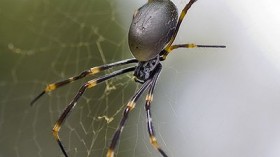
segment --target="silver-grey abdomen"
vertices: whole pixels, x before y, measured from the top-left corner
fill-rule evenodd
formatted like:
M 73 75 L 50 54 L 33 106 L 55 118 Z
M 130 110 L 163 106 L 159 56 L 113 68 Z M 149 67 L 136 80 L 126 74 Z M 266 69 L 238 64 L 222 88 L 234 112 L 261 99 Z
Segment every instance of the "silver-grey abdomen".
M 177 9 L 175 5 L 169 0 L 155 0 L 147 3 L 137 10 L 134 16 L 130 27 L 128 39 L 130 49 L 135 58 L 140 61 L 147 61 L 157 56 L 163 49 L 170 39 L 175 29 L 177 23 L 178 15 Z

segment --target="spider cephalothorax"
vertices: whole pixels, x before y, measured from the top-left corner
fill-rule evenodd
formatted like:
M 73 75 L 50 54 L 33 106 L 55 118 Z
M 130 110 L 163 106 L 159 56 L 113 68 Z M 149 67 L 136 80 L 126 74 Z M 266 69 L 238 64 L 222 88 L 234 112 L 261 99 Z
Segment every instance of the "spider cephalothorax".
M 143 83 L 152 77 L 153 77 L 154 73 L 155 73 L 155 69 L 159 66 L 160 62 L 159 57 L 158 55 L 157 57 L 148 61 L 140 61 L 134 72 L 135 80 L 136 82 Z
M 173 50 L 179 48 L 193 48 L 202 47 L 223 48 L 226 46 L 214 45 L 207 45 L 185 44 L 172 45 L 177 34 L 182 21 L 188 10 L 196 0 L 190 0 L 188 4 L 183 8 L 178 21 L 178 14 L 176 6 L 169 0 L 148 0 L 148 2 L 138 9 L 134 14 L 129 33 L 129 38 L 128 36 L 130 50 L 135 58 L 128 59 L 100 66 L 94 67 L 84 71 L 78 75 L 65 80 L 50 84 L 36 97 L 31 101 L 31 105 L 46 93 L 54 90 L 65 85 L 87 76 L 96 74 L 105 70 L 118 66 L 133 64 L 132 66 L 121 69 L 100 77 L 91 80 L 83 84 L 76 95 L 70 103 L 65 109 L 53 127 L 53 135 L 58 143 L 65 157 L 69 156 L 68 155 L 60 139 L 58 134 L 64 121 L 85 91 L 86 89 L 94 87 L 96 85 L 119 75 L 134 71 L 135 81 L 141 83 L 142 85 L 132 97 L 123 111 L 123 115 L 118 127 L 113 136 L 111 143 L 107 152 L 107 157 L 113 157 L 117 143 L 126 121 L 131 110 L 136 106 L 136 102 L 144 91 L 148 90 L 145 107 L 147 120 L 147 125 L 150 141 L 153 146 L 162 156 L 167 157 L 166 153 L 162 150 L 157 141 L 154 132 L 155 132 L 152 124 L 151 111 L 151 105 L 154 89 L 158 78 L 162 68 L 161 61 L 164 61 L 169 53 Z

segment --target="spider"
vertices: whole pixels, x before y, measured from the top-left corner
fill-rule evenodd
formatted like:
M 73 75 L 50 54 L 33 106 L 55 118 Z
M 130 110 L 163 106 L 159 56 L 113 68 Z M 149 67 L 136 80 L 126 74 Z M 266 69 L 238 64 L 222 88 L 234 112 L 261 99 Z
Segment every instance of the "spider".
M 78 75 L 64 80 L 47 85 L 45 89 L 36 97 L 31 101 L 31 105 L 43 95 L 65 85 L 87 76 L 96 74 L 102 71 L 118 66 L 133 64 L 134 65 L 91 80 L 83 84 L 80 88 L 78 92 L 70 103 L 65 109 L 56 122 L 52 130 L 53 135 L 65 157 L 69 157 L 59 137 L 59 132 L 63 123 L 70 112 L 75 106 L 80 97 L 82 96 L 86 89 L 91 88 L 107 80 L 129 72 L 134 72 L 134 80 L 142 85 L 136 92 L 129 101 L 123 112 L 123 114 L 119 125 L 114 134 L 107 152 L 107 157 L 114 157 L 114 151 L 129 115 L 130 111 L 136 106 L 136 102 L 144 91 L 148 90 L 146 97 L 145 109 L 146 113 L 148 132 L 151 144 L 162 156 L 167 157 L 167 155 L 160 146 L 157 141 L 152 123 L 151 110 L 151 103 L 153 99 L 153 94 L 157 80 L 162 69 L 162 65 L 161 62 L 165 60 L 169 53 L 173 50 L 179 48 L 224 48 L 227 46 L 219 45 L 207 45 L 185 44 L 172 45 L 180 27 L 181 23 L 189 9 L 196 0 L 190 0 L 183 9 L 178 19 L 178 12 L 176 7 L 172 1 L 168 0 L 148 0 L 148 2 L 141 7 L 134 13 L 128 36 L 129 47 L 132 53 L 135 58 L 128 59 L 109 64 L 94 67 L 84 71 Z

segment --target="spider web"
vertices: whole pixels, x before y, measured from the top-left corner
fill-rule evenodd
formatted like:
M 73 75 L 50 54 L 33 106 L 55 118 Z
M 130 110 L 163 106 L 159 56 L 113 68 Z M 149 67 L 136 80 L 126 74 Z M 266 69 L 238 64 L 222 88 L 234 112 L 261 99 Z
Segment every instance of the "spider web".
M 66 105 L 71 101 L 81 85 L 92 77 L 86 78 L 66 86 L 44 96 L 31 108 L 29 103 L 47 84 L 73 76 L 88 68 L 132 57 L 127 47 L 127 32 L 132 14 L 138 6 L 129 1 L 91 0 L 81 2 L 74 0 L 61 1 L 57 2 L 48 0 L 36 1 L 2 1 L 1 8 L 1 33 L 2 37 L 1 48 L 4 53 L 1 53 L 1 72 L 6 75 L 1 76 L 1 109 L 0 132 L 2 136 L 0 140 L 1 146 L 0 156 L 63 156 L 51 133 L 51 129 Z M 124 107 L 137 88 L 131 76 L 127 74 L 109 81 L 87 91 L 79 101 L 77 106 L 64 123 L 60 132 L 60 136 L 70 156 L 105 156 L 111 138 L 119 122 Z M 141 111 L 143 107 L 134 110 L 135 116 L 131 116 L 117 149 L 118 156 L 148 156 L 153 154 L 153 150 L 149 144 L 145 124 L 145 117 Z M 146 136 L 143 140 L 142 135 Z
M 228 46 L 227 50 L 202 50 L 208 53 L 201 53 L 200 49 L 187 53 L 183 50 L 177 50 L 176 55 L 170 55 L 167 62 L 163 63 L 164 69 L 155 92 L 152 112 L 153 116 L 153 122 L 159 142 L 169 156 L 228 156 L 256 156 L 261 155 L 274 157 L 279 156 L 280 137 L 279 133 L 279 87 L 279 71 L 266 60 L 262 49 L 255 48 L 258 42 L 253 39 L 246 41 L 247 46 L 240 44 L 239 38 L 247 39 L 257 32 L 246 30 L 251 33 L 238 33 L 244 27 L 252 26 L 236 17 L 232 10 L 228 9 L 229 2 L 219 1 L 223 7 L 216 5 L 209 1 L 200 1 L 199 6 L 191 9 L 191 16 L 187 17 L 188 26 L 184 25 L 185 20 L 176 41 L 180 43 L 192 42 L 206 44 L 224 44 Z M 0 85 L 0 157 L 13 156 L 21 157 L 38 156 L 42 157 L 53 156 L 63 156 L 61 151 L 53 137 L 51 130 L 58 117 L 73 98 L 82 84 L 94 77 L 89 77 L 68 85 L 42 97 L 33 107 L 29 106 L 30 101 L 49 83 L 67 78 L 91 67 L 113 62 L 131 57 L 127 43 L 127 32 L 134 10 L 147 1 L 140 1 L 134 2 L 127 0 L 86 0 L 82 1 L 72 0 L 53 1 L 49 0 L 25 0 L 7 1 L 0 1 L 0 68 L 1 72 Z M 105 156 L 113 134 L 119 122 L 124 106 L 139 86 L 133 80 L 128 73 L 86 91 L 62 127 L 60 133 L 61 140 L 70 156 Z M 138 157 L 159 156 L 157 152 L 151 147 L 147 133 L 145 113 L 143 109 L 143 99 L 140 99 L 136 108 L 131 113 L 116 150 L 119 157 L 132 156 Z M 186 1 L 180 0 L 175 2 L 179 11 L 184 7 Z M 229 25 L 220 25 L 218 16 Z M 248 47 L 255 47 L 247 50 L 252 54 L 242 51 Z M 262 69 L 261 73 L 254 69 Z M 190 31 L 186 33 L 185 29 Z
M 119 4 L 113 1 L 92 0 L 80 2 L 75 0 L 55 2 L 55 1 L 43 0 L 45 1 L 31 1 L 3 2 L 1 10 L 2 23 L 6 23 L 1 30 L 3 42 L 1 46 L 6 52 L 2 54 L 1 59 L 9 57 L 13 59 L 7 61 L 1 60 L 3 73 L 7 74 L 1 80 L 1 86 L 9 89 L 0 93 L 3 98 L 1 103 L 1 134 L 11 133 L 1 139 L 1 150 L 8 150 L 1 152 L 3 156 L 57 156 L 61 153 L 51 134 L 51 128 L 64 108 L 71 100 L 79 88 L 88 78 L 69 85 L 43 97 L 32 108 L 28 105 L 30 100 L 44 88 L 46 84 L 69 77 L 91 67 L 131 57 L 127 48 L 127 26 L 124 26 L 119 14 L 123 14 L 124 6 L 118 10 Z M 109 142 L 118 122 L 123 108 L 129 97 L 135 90 L 135 84 L 131 84 L 131 75 L 124 75 L 100 85 L 93 89 L 86 92 L 69 118 L 62 127 L 60 135 L 70 156 L 104 156 Z M 129 2 L 121 1 L 117 2 L 126 4 Z

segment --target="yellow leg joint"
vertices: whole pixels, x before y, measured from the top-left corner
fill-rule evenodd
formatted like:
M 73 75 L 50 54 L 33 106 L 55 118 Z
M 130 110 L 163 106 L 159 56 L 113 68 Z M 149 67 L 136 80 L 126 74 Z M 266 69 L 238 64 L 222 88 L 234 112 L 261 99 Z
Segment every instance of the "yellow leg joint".
M 53 135 L 57 141 L 58 139 L 59 141 L 59 138 L 58 133 L 60 129 L 60 125 L 59 124 L 55 124 L 55 126 L 53 128 Z
M 54 90 L 54 88 L 55 90 L 57 86 L 54 84 L 50 84 L 45 88 L 45 92 L 49 92 Z
M 89 84 L 88 88 L 91 88 L 97 85 L 97 84 L 96 80 L 92 80 L 87 83 Z
M 159 145 L 155 137 L 154 136 L 150 136 L 150 142 L 155 149 L 158 149 L 159 147 Z
M 107 153 L 106 157 L 114 157 L 114 150 L 110 149 L 109 149 Z
M 172 46 L 168 46 L 170 47 L 166 47 L 165 50 L 167 53 L 164 55 L 167 56 L 172 50 Z
M 127 105 L 129 108 L 129 109 L 133 109 L 135 106 L 136 105 L 135 102 L 131 101 L 129 101 Z
M 153 99 L 153 95 L 152 94 L 148 94 L 146 97 L 146 101 L 150 101 L 150 103 Z
M 99 67 L 95 67 L 90 69 L 91 73 L 91 74 L 95 74 L 100 72 L 100 68 Z
M 187 44 L 187 48 L 197 48 L 197 45 L 193 44 Z

